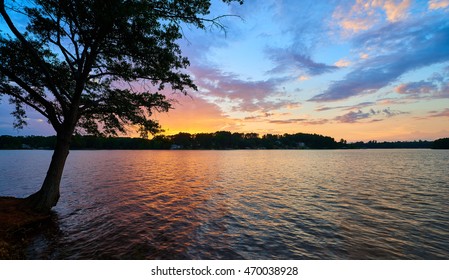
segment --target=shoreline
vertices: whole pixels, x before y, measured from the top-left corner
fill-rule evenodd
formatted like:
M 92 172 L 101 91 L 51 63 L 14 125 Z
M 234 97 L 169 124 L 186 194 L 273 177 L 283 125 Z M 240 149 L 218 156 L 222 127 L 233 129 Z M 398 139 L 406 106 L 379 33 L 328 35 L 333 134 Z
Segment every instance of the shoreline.
M 9 259 L 23 259 L 24 257 L 21 253 L 21 246 L 23 242 L 23 236 L 25 231 L 34 229 L 50 219 L 50 214 L 41 214 L 32 212 L 32 210 L 25 206 L 23 198 L 8 197 L 0 196 L 0 259 L 6 260 Z
M 383 147 L 377 148 L 378 147 L 374 148 L 238 148 L 216 149 L 195 149 L 189 148 L 167 149 L 109 149 L 105 148 L 93 149 L 88 148 L 84 149 L 70 149 L 70 151 L 248 151 L 255 150 L 253 151 L 262 150 L 302 150 L 309 151 L 332 150 L 445 150 L 449 149 L 449 148 L 439 148 L 417 147 Z M 54 149 L 48 149 L 33 148 L 29 149 L 0 149 L 0 151 L 54 151 Z

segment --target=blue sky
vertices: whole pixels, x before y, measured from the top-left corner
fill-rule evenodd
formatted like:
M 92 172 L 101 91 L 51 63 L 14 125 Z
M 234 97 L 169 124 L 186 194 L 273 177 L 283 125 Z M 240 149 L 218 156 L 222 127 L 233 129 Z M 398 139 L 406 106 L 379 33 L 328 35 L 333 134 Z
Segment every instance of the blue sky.
M 189 57 L 191 65 L 188 69 L 200 90 L 187 96 L 173 95 L 178 101 L 171 112 L 155 116 L 170 135 L 179 132 L 212 132 L 223 129 L 235 132 L 282 133 L 308 132 L 322 134 L 351 141 L 435 139 L 449 135 L 449 0 L 412 1 L 408 0 L 336 1 L 304 1 L 282 0 L 264 1 L 246 0 L 244 5 L 233 4 L 229 6 L 214 0 L 210 17 L 227 14 L 234 15 L 220 20 L 226 27 L 226 32 L 215 27 L 200 31 L 187 26 L 184 29 L 185 38 L 179 41 L 185 55 Z M 0 134 L 53 134 L 44 121 L 30 111 L 30 127 L 18 132 L 13 129 L 7 101 L 4 97 L 0 107 Z

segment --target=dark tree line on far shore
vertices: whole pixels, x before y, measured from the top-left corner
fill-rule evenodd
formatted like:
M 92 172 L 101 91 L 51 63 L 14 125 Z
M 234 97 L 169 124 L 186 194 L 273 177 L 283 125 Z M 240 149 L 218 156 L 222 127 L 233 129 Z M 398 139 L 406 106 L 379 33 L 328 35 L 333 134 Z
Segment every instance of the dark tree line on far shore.
M 85 136 L 75 135 L 72 142 L 71 150 L 94 149 L 189 149 L 216 149 L 220 150 L 227 149 L 378 149 L 401 148 L 424 148 L 449 149 L 449 138 L 444 138 L 433 141 L 413 141 L 379 142 L 375 141 L 348 143 L 343 139 L 337 141 L 333 138 L 316 134 L 309 134 L 303 133 L 276 135 L 274 134 L 259 135 L 255 133 L 233 133 L 226 131 L 219 131 L 214 133 L 200 133 L 196 134 L 184 133 L 180 133 L 171 136 L 159 135 L 151 139 L 134 138 L 124 137 L 107 137 Z M 0 149 L 53 149 L 56 142 L 56 136 L 0 136 Z

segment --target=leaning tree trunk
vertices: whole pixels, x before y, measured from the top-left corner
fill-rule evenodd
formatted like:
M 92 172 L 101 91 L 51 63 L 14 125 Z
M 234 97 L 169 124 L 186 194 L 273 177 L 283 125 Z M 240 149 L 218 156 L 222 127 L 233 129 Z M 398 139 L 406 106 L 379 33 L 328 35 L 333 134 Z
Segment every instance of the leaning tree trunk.
M 51 208 L 57 204 L 60 196 L 60 184 L 66 160 L 69 152 L 71 137 L 71 133 L 58 133 L 56 144 L 49 168 L 41 189 L 37 192 L 26 198 L 27 203 L 36 211 L 41 212 L 49 212 Z

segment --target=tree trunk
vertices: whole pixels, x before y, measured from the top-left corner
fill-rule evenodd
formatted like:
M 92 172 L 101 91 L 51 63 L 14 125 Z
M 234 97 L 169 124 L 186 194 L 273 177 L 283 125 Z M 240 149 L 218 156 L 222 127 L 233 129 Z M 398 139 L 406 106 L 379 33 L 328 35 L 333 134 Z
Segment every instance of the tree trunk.
M 27 204 L 36 211 L 41 212 L 49 212 L 53 206 L 57 205 L 60 195 L 60 184 L 66 160 L 69 152 L 71 137 L 71 133 L 58 133 L 56 144 L 52 159 L 41 189 L 37 192 L 26 198 Z

